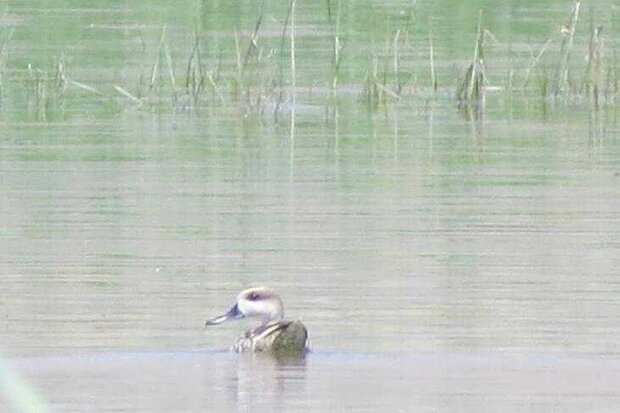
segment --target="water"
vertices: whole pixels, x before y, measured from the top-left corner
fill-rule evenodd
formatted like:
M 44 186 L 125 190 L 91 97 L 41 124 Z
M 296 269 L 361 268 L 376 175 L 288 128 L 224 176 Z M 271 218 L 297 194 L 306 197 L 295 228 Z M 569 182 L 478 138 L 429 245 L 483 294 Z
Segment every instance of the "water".
M 21 369 L 31 374 L 34 382 L 54 396 L 55 405 L 62 411 L 117 411 L 156 412 L 181 411 L 358 411 L 365 412 L 386 411 L 524 411 L 543 412 L 551 410 L 613 412 L 618 404 L 616 385 L 619 378 L 617 361 L 591 359 L 537 358 L 518 356 L 411 355 L 394 357 L 344 354 L 316 353 L 303 362 L 278 362 L 273 359 L 203 351 L 199 352 L 151 353 L 127 353 L 123 355 L 101 355 L 96 357 L 27 359 L 22 361 Z
M 67 51 L 71 78 L 96 86 L 104 96 L 73 89 L 60 109 L 43 110 L 15 90 L 5 91 L 0 120 L 0 350 L 3 354 L 1 411 L 17 411 L 8 389 L 20 382 L 53 411 L 249 411 L 438 411 L 616 411 L 619 404 L 620 284 L 617 279 L 620 202 L 617 106 L 593 113 L 584 105 L 546 107 L 518 98 L 512 103 L 500 94 L 490 95 L 482 120 L 465 120 L 445 93 L 430 101 L 417 96 L 370 114 L 345 85 L 336 117 L 306 91 L 301 91 L 294 124 L 228 104 L 217 105 L 204 112 L 139 109 L 110 87 L 117 82 L 129 89 L 140 73 L 148 72 L 163 23 L 167 23 L 179 56 L 189 41 L 191 9 L 158 5 L 150 16 L 145 9 L 97 10 L 75 6 L 47 11 L 17 3 L 1 20 L 16 22 L 7 75 L 26 77 L 23 62 L 31 59 L 39 64 L 71 42 L 72 34 L 33 23 L 53 20 L 68 27 L 79 15 L 80 31 L 103 30 L 111 38 L 79 37 L 82 47 Z M 265 284 L 282 293 L 287 318 L 302 318 L 309 330 L 314 351 L 303 361 L 238 356 L 225 351 L 248 324 L 239 322 L 204 331 L 204 321 L 230 308 L 239 289 Z M 147 53 L 136 54 L 141 35 L 151 42 Z M 244 9 L 245 26 L 253 26 L 255 12 Z M 142 23 L 142 35 L 124 25 Z M 451 50 L 452 37 L 437 50 Z M 125 60 L 115 57 L 121 44 Z M 319 68 L 305 72 L 320 78 Z

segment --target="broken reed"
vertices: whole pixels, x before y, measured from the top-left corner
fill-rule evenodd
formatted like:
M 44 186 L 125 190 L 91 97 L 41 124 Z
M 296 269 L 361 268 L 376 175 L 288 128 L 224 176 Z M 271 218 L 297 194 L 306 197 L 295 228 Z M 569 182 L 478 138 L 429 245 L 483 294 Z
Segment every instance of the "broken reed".
M 483 100 L 484 96 L 484 90 L 486 77 L 484 61 L 484 49 L 485 31 L 482 26 L 482 11 L 480 11 L 478 25 L 476 41 L 474 49 L 474 53 L 472 61 L 467 70 L 464 78 L 458 86 L 456 95 L 460 106 L 470 102 L 478 102 Z
M 397 101 L 401 100 L 407 86 L 412 86 L 414 83 L 409 81 L 413 77 L 411 70 L 406 69 L 402 57 L 401 48 L 405 47 L 411 49 L 408 38 L 411 21 L 409 21 L 402 27 L 397 27 L 386 37 L 381 58 L 374 52 L 370 68 L 367 72 L 362 87 L 362 99 L 366 104 L 369 109 L 376 110 L 381 106 L 393 101 Z M 382 70 L 378 70 L 381 65 Z
M 400 100 L 402 97 L 392 90 L 387 83 L 388 77 L 386 69 L 380 74 L 378 69 L 379 65 L 378 58 L 375 56 L 372 67 L 368 73 L 365 80 L 362 91 L 362 97 L 369 109 L 375 110 L 382 106 L 384 106 L 391 100 Z

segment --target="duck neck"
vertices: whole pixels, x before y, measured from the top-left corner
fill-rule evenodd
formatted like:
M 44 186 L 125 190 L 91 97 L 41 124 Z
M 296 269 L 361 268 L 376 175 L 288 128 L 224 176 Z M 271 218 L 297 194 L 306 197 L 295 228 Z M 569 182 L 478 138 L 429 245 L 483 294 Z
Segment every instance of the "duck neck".
M 281 321 L 282 321 L 283 318 L 281 314 L 277 314 L 274 316 L 275 315 L 270 315 L 263 318 L 261 322 L 261 327 L 263 327 L 275 324 Z

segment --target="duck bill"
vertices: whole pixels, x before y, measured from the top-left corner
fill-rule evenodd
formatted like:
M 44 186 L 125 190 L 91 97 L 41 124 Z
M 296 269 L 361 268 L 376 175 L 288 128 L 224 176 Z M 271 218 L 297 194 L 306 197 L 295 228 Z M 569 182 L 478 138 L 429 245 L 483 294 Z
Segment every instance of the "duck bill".
M 222 323 L 226 321 L 239 319 L 244 318 L 244 313 L 243 315 L 236 304 L 225 314 L 220 316 L 206 321 L 205 326 L 217 325 Z

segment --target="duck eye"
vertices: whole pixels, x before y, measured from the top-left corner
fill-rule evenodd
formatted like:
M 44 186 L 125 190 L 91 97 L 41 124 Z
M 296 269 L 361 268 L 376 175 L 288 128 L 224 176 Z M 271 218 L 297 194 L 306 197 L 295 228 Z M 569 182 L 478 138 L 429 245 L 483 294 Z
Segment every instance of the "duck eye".
M 259 299 L 259 297 L 260 297 L 258 293 L 254 292 L 252 292 L 249 297 L 249 299 L 253 301 Z

